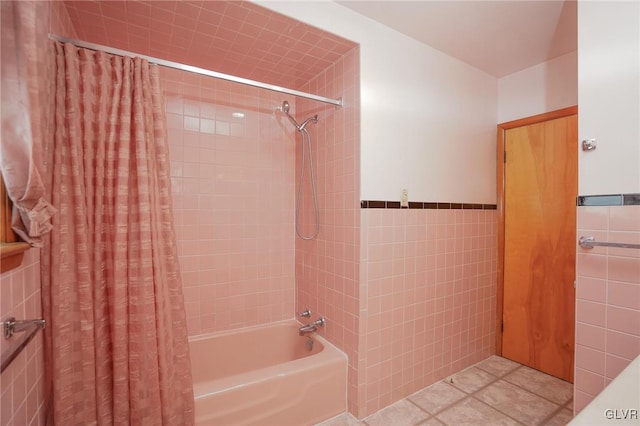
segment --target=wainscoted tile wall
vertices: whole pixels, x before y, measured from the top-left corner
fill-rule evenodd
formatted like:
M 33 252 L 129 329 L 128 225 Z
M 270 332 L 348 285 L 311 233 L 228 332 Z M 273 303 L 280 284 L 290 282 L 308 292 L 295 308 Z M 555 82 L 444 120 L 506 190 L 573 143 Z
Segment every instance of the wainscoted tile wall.
M 640 353 L 640 250 L 597 247 L 592 249 L 578 248 L 577 263 L 576 338 L 575 404 L 574 409 L 577 414 Z M 578 206 L 578 236 L 591 235 L 598 241 L 603 241 L 640 244 L 640 205 L 630 205 L 606 206 Z
M 43 336 L 42 332 L 38 332 L 34 338 L 0 376 L 0 425 L 44 425 L 44 369 Z M 0 311 L 3 315 L 2 320 L 12 316 L 18 319 L 42 318 L 40 282 L 40 249 L 31 249 L 27 251 L 20 267 L 4 273 L 0 277 Z M 4 353 L 11 345 L 15 345 L 20 336 L 16 335 L 7 341 L 4 337 L 0 337 L 0 352 Z
M 495 210 L 409 209 L 385 209 L 367 208 L 361 210 L 360 317 L 361 346 L 360 355 L 359 405 L 358 418 L 367 415 L 453 373 L 471 365 L 495 353 L 496 272 L 497 264 L 497 218 Z
M 356 412 L 359 359 L 359 258 L 360 244 L 359 221 L 359 134 L 359 49 L 355 48 L 308 83 L 302 90 L 328 97 L 343 99 L 344 105 L 338 108 L 306 100 L 298 100 L 295 115 L 299 123 L 315 113 L 320 117 L 318 123 L 306 126 L 311 136 L 320 213 L 320 231 L 316 240 L 304 241 L 296 236 L 296 284 L 297 294 L 296 309 L 300 311 L 309 308 L 313 311 L 312 320 L 323 315 L 327 321 L 326 327 L 319 332 L 346 353 L 349 358 L 348 400 L 350 412 Z M 307 236 L 313 233 L 315 222 L 308 167 L 307 168 L 300 215 L 300 231 Z M 296 132 L 296 186 L 298 182 L 302 155 L 302 136 Z M 294 127 L 287 122 L 288 129 Z
M 292 128 L 275 111 L 283 99 L 271 92 L 181 71 L 160 68 L 167 113 L 175 220 L 188 322 L 189 335 L 193 335 L 249 326 L 291 318 L 294 306 L 294 247 L 293 223 L 294 201 L 294 144 Z
M 0 425 L 45 425 L 45 414 L 43 333 L 39 332 L 34 338 L 0 376 Z M 33 319 L 42 317 L 40 280 L 40 250 L 32 248 L 26 252 L 21 266 L 0 275 L 0 320 L 13 316 L 17 319 Z M 48 32 L 75 37 L 76 35 L 63 2 L 33 2 L 23 7 L 32 9 L 37 24 L 32 28 L 36 34 L 30 34 L 24 39 L 29 40 L 32 35 L 38 50 L 36 57 L 29 57 L 37 62 L 38 67 L 46 68 L 53 61 L 52 52 L 49 46 Z M 0 352 L 4 351 L 13 342 L 0 337 Z M 46 93 L 49 81 L 39 81 L 42 93 Z

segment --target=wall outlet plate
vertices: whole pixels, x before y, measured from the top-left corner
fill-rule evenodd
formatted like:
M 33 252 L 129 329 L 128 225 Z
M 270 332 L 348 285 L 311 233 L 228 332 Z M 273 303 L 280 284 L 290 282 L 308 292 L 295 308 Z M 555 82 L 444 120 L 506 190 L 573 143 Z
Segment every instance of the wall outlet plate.
M 406 189 L 402 189 L 401 203 L 401 207 L 408 207 L 408 190 Z

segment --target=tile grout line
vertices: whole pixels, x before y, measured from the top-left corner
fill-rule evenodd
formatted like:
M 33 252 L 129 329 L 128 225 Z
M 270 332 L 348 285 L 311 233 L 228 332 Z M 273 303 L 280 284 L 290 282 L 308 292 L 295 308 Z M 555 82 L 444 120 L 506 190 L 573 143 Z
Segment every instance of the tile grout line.
M 573 400 L 573 389 L 572 392 L 572 396 L 570 400 L 563 403 L 560 403 L 552 400 L 531 390 L 525 388 L 515 383 L 505 380 L 506 382 L 523 390 L 541 398 L 556 405 L 563 406 Z M 552 376 L 540 371 L 524 365 L 520 365 L 520 366 L 503 377 L 505 377 L 509 374 L 511 374 L 522 367 L 530 368 L 530 369 L 534 370 L 538 373 L 546 375 L 559 380 L 563 380 Z
M 561 406 L 546 417 L 538 424 L 543 425 L 545 425 L 558 414 L 564 410 L 566 408 L 570 401 Z
M 505 380 L 506 377 L 525 367 L 531 368 L 517 362 L 518 366 L 498 376 L 491 372 L 479 366 L 484 360 L 476 364 L 470 366 L 438 381 L 402 399 L 404 399 L 428 416 L 420 422 L 432 419 L 446 424 L 436 416 L 451 408 L 467 399 L 472 398 L 476 401 L 498 412 L 521 425 L 526 424 L 509 415 L 498 408 L 476 397 L 476 394 L 501 380 L 526 392 L 558 406 L 554 411 L 544 418 L 542 424 L 544 424 L 567 407 L 573 413 L 572 409 L 568 406 L 573 402 L 573 390 L 572 393 L 572 398 L 561 404 L 512 382 Z M 441 382 L 465 394 L 465 396 L 455 402 L 448 404 L 431 413 L 409 398 L 414 395 L 435 384 Z M 494 378 L 494 379 L 470 393 L 458 387 L 453 383 L 447 381 L 447 377 L 450 381 L 453 376 L 470 369 L 477 368 Z M 364 419 L 359 421 L 366 426 L 371 426 Z M 547 375 L 546 373 L 531 369 L 540 374 Z
M 526 426 L 526 424 L 519 420 L 513 417 L 509 414 L 503 412 L 503 411 L 496 407 L 486 402 L 479 399 L 472 395 L 471 396 L 472 398 L 481 403 L 490 407 L 506 417 L 516 422 L 517 424 L 521 425 Z
M 410 403 L 415 406 L 423 412 L 427 414 L 427 418 L 426 418 L 422 420 L 418 423 L 415 425 L 418 425 L 423 422 L 427 420 L 429 420 L 435 418 L 435 415 L 434 415 L 430 413 L 420 406 L 413 401 L 408 398 L 410 397 L 406 397 L 403 399 L 407 401 Z
M 444 409 L 439 411 L 438 414 L 470 397 L 497 411 L 520 424 L 525 424 L 496 407 L 479 399 L 475 395 L 479 392 L 485 389 L 499 381 L 502 380 L 522 390 L 556 405 L 559 407 L 551 413 L 555 414 L 564 408 L 571 400 L 568 401 L 563 404 L 559 404 L 520 386 L 503 379 L 509 375 L 526 366 L 520 364 L 515 368 L 505 373 L 501 376 L 496 376 L 490 372 L 480 367 L 477 364 L 469 368 L 476 367 L 490 375 L 496 377 L 496 379 L 475 390 L 475 391 L 470 394 L 454 386 L 457 389 L 467 393 L 467 397 L 460 399 L 455 403 L 451 404 Z M 551 416 L 548 416 L 544 418 L 545 422 Z M 435 413 L 433 417 L 437 417 Z M 541 372 L 540 372 L 542 374 L 546 374 Z
M 482 386 L 470 393 L 464 390 L 459 388 L 452 383 L 446 381 L 444 378 L 440 381 L 465 394 L 464 397 L 439 409 L 429 416 L 435 419 L 446 425 L 449 425 L 436 416 L 468 399 L 472 398 L 477 401 L 517 422 L 518 424 L 522 425 L 524 424 L 483 401 L 480 400 L 474 397 L 476 393 L 501 380 L 501 377 L 495 375 L 479 367 L 477 367 L 479 363 L 453 374 L 455 375 L 475 367 L 495 378 L 493 380 Z M 517 370 L 520 366 L 504 374 L 505 375 Z M 408 400 L 417 406 L 418 405 L 407 397 Z M 427 411 L 418 406 L 422 410 L 428 413 Z M 450 380 L 453 376 L 449 376 Z
M 572 394 L 572 398 L 566 402 L 561 404 L 557 402 L 551 400 L 537 393 L 532 391 L 512 382 L 505 380 L 506 377 L 514 373 L 518 370 L 524 367 L 531 368 L 521 364 L 519 366 L 505 374 L 497 380 L 488 384 L 485 386 L 477 390 L 476 393 L 484 389 L 500 380 L 510 384 L 524 391 L 540 398 L 546 401 L 558 406 L 558 408 L 556 409 L 546 417 L 543 420 L 540 424 L 543 425 L 555 415 L 567 406 L 573 399 L 573 391 Z M 515 419 L 508 414 L 504 412 L 497 407 L 485 403 L 498 411 L 522 424 L 523 423 Z M 534 369 L 532 369 L 541 374 L 547 374 Z M 476 398 L 474 398 L 481 402 L 485 402 Z
M 492 376 L 496 377 L 496 379 L 477 389 L 467 396 L 487 406 L 509 418 L 519 424 L 524 426 L 524 423 L 514 418 L 510 415 L 504 412 L 498 408 L 486 402 L 481 400 L 475 396 L 479 392 L 485 389 L 503 379 L 508 375 L 513 373 L 522 367 L 523 365 L 520 364 L 515 368 L 505 373 L 501 376 L 497 376 L 486 370 L 480 367 L 476 367 Z
M 464 397 L 439 409 L 432 414 L 425 410 L 410 399 L 411 396 L 416 394 L 429 387 L 424 388 L 405 398 L 432 417 L 436 417 L 439 414 L 451 408 L 457 404 L 467 399 L 479 391 L 482 390 L 501 379 L 501 377 L 495 375 L 477 366 L 479 363 L 468 367 L 447 377 L 452 380 L 452 376 L 471 369 L 475 367 L 495 378 L 495 379 L 482 386 L 470 393 L 459 388 L 444 378 L 438 381 L 466 394 Z M 506 373 L 505 375 L 515 371 L 521 366 L 521 365 Z M 439 383 L 437 381 L 433 384 Z M 486 405 L 489 404 L 482 402 Z

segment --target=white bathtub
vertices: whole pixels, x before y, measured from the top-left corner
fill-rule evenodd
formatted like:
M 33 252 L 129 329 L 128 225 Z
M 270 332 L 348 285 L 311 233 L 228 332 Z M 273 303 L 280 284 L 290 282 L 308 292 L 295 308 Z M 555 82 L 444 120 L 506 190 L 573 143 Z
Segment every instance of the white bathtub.
M 312 335 L 314 343 L 312 351 L 307 350 L 307 337 L 299 337 L 297 321 L 293 320 L 231 332 L 213 334 L 190 339 L 190 346 L 195 399 L 196 426 L 234 425 L 310 425 L 344 412 L 346 408 L 347 359 L 345 355 L 317 335 Z

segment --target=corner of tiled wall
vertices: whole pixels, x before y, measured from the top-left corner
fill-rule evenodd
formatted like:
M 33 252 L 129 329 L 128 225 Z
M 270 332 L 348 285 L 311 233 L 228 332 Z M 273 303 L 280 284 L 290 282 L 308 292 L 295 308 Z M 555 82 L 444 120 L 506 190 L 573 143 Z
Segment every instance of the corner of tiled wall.
M 313 318 L 322 315 L 328 320 L 325 329 L 319 331 L 322 335 L 346 353 L 349 359 L 348 372 L 348 410 L 356 414 L 359 380 L 361 374 L 358 351 L 361 346 L 360 319 L 360 277 L 359 152 L 359 48 L 355 47 L 306 84 L 302 90 L 334 98 L 342 98 L 344 103 L 341 107 L 328 106 L 305 100 L 296 100 L 296 114 L 300 120 L 317 113 L 319 117 L 318 123 L 309 127 L 314 160 L 320 216 L 320 232 L 314 241 L 304 241 L 296 237 L 296 287 L 297 291 L 296 310 L 309 308 L 314 312 Z M 308 235 L 313 231 L 315 223 L 314 208 L 309 184 L 305 182 L 300 217 L 300 228 L 304 235 Z M 303 140 L 300 134 L 296 134 L 296 187 L 299 178 Z

